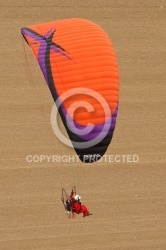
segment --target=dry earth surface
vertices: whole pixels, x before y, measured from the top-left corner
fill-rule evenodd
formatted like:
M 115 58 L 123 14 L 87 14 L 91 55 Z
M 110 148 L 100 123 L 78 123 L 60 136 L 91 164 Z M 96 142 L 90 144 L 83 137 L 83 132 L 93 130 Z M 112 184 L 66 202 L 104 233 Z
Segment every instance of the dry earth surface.
M 166 118 L 165 114 L 166 104 L 166 89 L 165 85 L 166 73 L 165 67 L 166 57 L 166 32 L 165 28 L 166 20 L 166 0 L 101 0 L 70 0 L 46 0 L 0 0 L 0 33 L 1 37 L 0 48 L 0 74 L 1 78 L 0 91 L 0 139 L 1 143 L 0 154 L 0 250 L 7 250 L 72 250 L 107 250 L 166 250 L 166 244 Z M 20 29 L 29 25 L 73 17 L 81 17 L 95 22 L 105 29 L 114 44 L 119 65 L 120 81 L 120 102 L 118 120 L 113 140 L 106 155 L 128 155 L 137 154 L 140 162 L 101 162 L 94 164 L 85 165 L 79 162 L 68 163 L 38 162 L 29 163 L 25 160 L 27 155 L 75 155 L 74 150 L 64 145 L 55 137 L 50 124 L 50 113 L 53 103 L 52 99 L 36 62 L 28 46 L 24 45 L 20 33 Z M 75 183 L 85 203 L 93 213 L 93 216 L 84 218 L 80 214 L 74 219 L 67 219 L 60 200 L 62 186 L 69 190 L 72 183 Z M 27 74 L 27 59 L 29 63 L 29 73 Z

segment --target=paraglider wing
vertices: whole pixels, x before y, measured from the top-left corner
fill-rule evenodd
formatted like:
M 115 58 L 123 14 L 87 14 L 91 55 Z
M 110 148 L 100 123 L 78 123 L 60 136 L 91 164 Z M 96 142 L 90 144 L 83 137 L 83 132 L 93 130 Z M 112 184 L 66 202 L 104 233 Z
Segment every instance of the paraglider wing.
M 81 161 L 86 162 L 93 162 L 99 160 L 106 151 L 108 146 L 111 141 L 115 127 L 118 108 L 119 89 L 118 82 L 118 70 L 116 56 L 111 42 L 106 33 L 97 25 L 87 20 L 81 19 L 66 19 L 42 24 L 34 25 L 26 28 L 22 28 L 21 32 L 25 39 L 32 49 L 40 66 L 48 86 L 55 102 L 60 102 L 59 112 L 70 139 Z M 74 95 L 64 101 L 60 98 L 68 91 Z M 74 108 L 75 103 L 82 103 L 83 107 Z M 79 92 L 76 94 L 76 89 Z

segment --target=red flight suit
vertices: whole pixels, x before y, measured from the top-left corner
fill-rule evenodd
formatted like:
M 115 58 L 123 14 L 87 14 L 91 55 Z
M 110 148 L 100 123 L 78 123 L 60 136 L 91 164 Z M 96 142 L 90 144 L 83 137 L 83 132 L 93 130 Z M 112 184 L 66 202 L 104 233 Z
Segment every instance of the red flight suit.
M 89 212 L 86 206 L 82 204 L 81 203 L 81 202 L 74 199 L 73 194 L 74 194 L 73 191 L 73 189 L 70 196 L 70 198 L 72 202 L 72 208 L 73 212 L 75 212 L 77 214 L 83 213 L 83 216 L 88 216 L 89 214 Z

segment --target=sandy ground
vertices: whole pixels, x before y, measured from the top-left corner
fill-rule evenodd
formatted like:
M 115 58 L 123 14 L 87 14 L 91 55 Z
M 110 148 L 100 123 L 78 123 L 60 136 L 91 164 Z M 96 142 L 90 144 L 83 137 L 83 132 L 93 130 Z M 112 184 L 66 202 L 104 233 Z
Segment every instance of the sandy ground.
M 76 0 L 69 1 L 37 0 L 0 0 L 0 33 L 1 37 L 0 48 L 0 74 L 1 78 L 0 91 L 0 139 L 1 143 L 0 154 L 0 250 L 50 250 L 54 249 L 61 250 L 77 249 L 82 250 L 103 250 L 107 249 L 126 250 L 166 250 L 166 136 L 165 132 L 166 124 L 165 110 L 166 106 L 165 80 L 166 76 L 165 70 L 166 54 L 165 44 L 166 38 L 165 26 L 166 20 L 166 4 L 164 0 L 128 0 L 124 1 L 120 0 Z M 27 67 L 20 29 L 32 24 L 72 17 L 82 17 L 95 22 L 105 29 L 113 42 L 118 58 L 120 78 L 120 104 L 117 124 L 113 140 L 106 155 L 128 155 L 137 154 L 139 158 L 139 163 L 115 162 L 102 162 L 91 165 L 86 165 L 80 162 L 68 163 L 33 162 L 29 164 L 26 160 L 27 155 L 45 154 L 50 155 L 75 155 L 74 150 L 60 143 L 53 133 L 50 123 L 50 113 L 53 103 L 52 99 L 36 62 L 29 48 L 25 45 L 31 76 L 29 80 L 26 71 Z M 69 190 L 72 184 L 76 184 L 84 202 L 94 214 L 90 217 L 84 218 L 80 215 L 73 219 L 67 219 L 60 200 L 62 186 Z

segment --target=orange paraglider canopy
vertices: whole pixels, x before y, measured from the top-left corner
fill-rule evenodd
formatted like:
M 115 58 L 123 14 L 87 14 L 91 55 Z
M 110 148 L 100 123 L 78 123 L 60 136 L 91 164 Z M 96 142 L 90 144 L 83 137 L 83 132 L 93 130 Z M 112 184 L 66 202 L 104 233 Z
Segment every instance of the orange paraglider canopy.
M 111 140 L 115 126 L 118 107 L 119 90 L 118 79 L 118 70 L 116 56 L 111 41 L 105 32 L 97 25 L 90 21 L 77 18 L 79 19 L 69 19 L 56 21 L 42 24 L 34 25 L 22 29 L 22 34 L 32 49 L 40 66 L 49 88 L 55 101 L 58 100 L 61 104 L 59 111 L 60 114 L 69 136 L 72 141 L 73 145 L 81 160 L 85 159 L 84 155 L 99 155 L 99 159 L 104 154 Z M 78 142 L 87 142 L 85 148 L 78 146 Z M 78 131 L 87 128 L 87 134 Z M 97 140 L 95 144 L 90 142 Z

